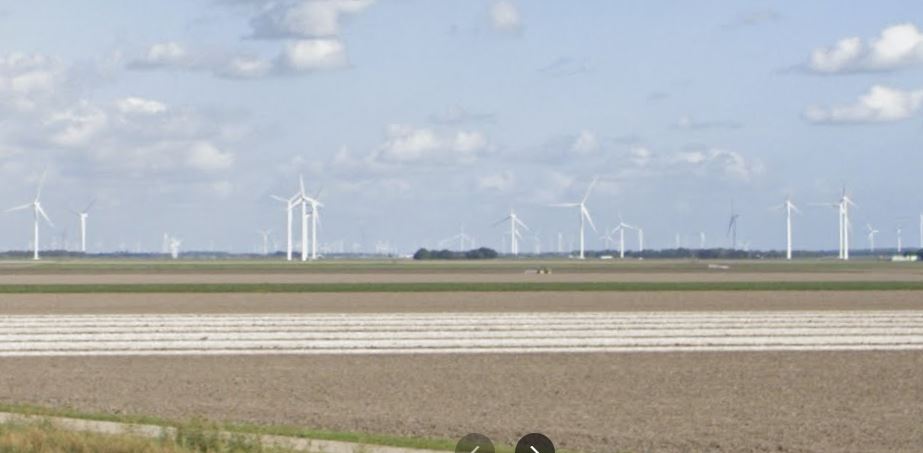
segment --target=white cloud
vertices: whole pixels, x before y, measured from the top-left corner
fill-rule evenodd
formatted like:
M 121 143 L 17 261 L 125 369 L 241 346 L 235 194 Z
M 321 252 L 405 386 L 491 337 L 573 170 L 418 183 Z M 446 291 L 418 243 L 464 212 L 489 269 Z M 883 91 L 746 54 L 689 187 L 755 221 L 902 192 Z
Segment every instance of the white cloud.
M 711 149 L 680 151 L 670 156 L 665 163 L 669 167 L 683 171 L 697 171 L 706 174 L 720 174 L 727 178 L 743 181 L 748 181 L 754 176 L 762 173 L 763 167 L 761 162 L 747 160 L 742 153 L 716 148 Z
M 491 5 L 490 14 L 491 24 L 495 30 L 505 32 L 512 32 L 520 30 L 521 26 L 521 20 L 519 11 L 515 4 L 508 0 L 500 0 L 495 2 Z
M 418 128 L 406 125 L 395 124 L 388 127 L 386 141 L 379 149 L 375 156 L 376 160 L 393 163 L 437 162 L 448 162 L 465 163 L 473 161 L 480 155 L 490 150 L 491 146 L 486 136 L 478 131 L 457 131 L 452 134 L 441 133 L 429 128 Z
M 119 111 L 124 114 L 143 114 L 150 115 L 166 112 L 166 105 L 158 101 L 136 97 L 126 97 L 116 101 L 116 106 Z
M 196 169 L 210 172 L 213 171 L 226 170 L 232 166 L 234 161 L 234 155 L 220 150 L 212 143 L 205 141 L 200 141 L 192 144 L 189 149 L 186 162 L 189 167 Z
M 219 74 L 231 78 L 256 78 L 263 77 L 271 73 L 273 69 L 272 62 L 259 57 L 245 56 L 235 56 L 228 61 L 223 68 L 219 70 Z
M 906 119 L 918 111 L 923 103 L 923 90 L 905 91 L 878 85 L 874 85 L 867 94 L 862 95 L 853 105 L 829 107 L 811 106 L 804 111 L 804 117 L 808 120 L 815 123 L 860 123 L 891 122 Z
M 651 160 L 653 156 L 653 154 L 650 149 L 642 146 L 633 146 L 629 152 L 630 156 L 630 160 L 636 165 L 640 167 L 646 166 Z
M 309 72 L 321 70 L 341 68 L 348 64 L 344 47 L 340 41 L 335 39 L 311 39 L 297 41 L 287 44 L 284 51 L 280 56 L 280 66 L 295 72 Z
M 50 139 L 52 143 L 66 147 L 75 147 L 85 145 L 107 127 L 108 117 L 105 112 L 86 101 L 82 101 L 80 104 L 70 109 L 52 114 L 45 122 L 51 131 Z
M 29 55 L 20 53 L 12 53 L 0 56 L 0 111 L 9 108 L 18 111 L 29 111 L 35 108 L 36 104 L 48 99 L 63 82 L 65 77 L 65 71 L 57 60 L 38 54 Z
M 372 4 L 373 0 L 302 0 L 292 3 L 275 3 L 266 8 L 251 20 L 254 37 L 271 39 L 288 38 L 326 38 L 338 36 L 339 32 L 343 15 L 358 14 Z
M 850 37 L 839 40 L 834 46 L 815 49 L 812 53 L 808 66 L 813 72 L 832 74 L 839 73 L 893 70 L 912 65 L 923 63 L 923 33 L 915 25 L 907 23 L 885 28 L 878 37 L 865 42 L 860 37 Z
M 579 154 L 588 154 L 597 151 L 599 148 L 599 143 L 594 133 L 587 130 L 582 130 L 576 138 L 571 146 L 570 150 L 574 153 Z
M 191 60 L 191 55 L 183 45 L 177 42 L 163 42 L 161 43 L 156 43 L 150 46 L 144 56 L 135 60 L 130 63 L 130 67 L 141 68 L 178 68 L 187 67 L 193 64 Z
M 479 177 L 477 183 L 478 190 L 491 190 L 503 192 L 510 190 L 513 186 L 515 181 L 513 175 L 509 170 L 498 173 Z

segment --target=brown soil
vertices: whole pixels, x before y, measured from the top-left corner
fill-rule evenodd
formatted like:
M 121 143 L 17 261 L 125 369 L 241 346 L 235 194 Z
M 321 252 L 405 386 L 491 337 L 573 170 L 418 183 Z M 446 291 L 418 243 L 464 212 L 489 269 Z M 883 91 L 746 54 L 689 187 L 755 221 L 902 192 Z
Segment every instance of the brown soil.
M 511 312 L 534 311 L 672 311 L 711 310 L 878 310 L 923 309 L 922 293 L 913 291 L 857 292 L 839 291 L 810 292 L 790 291 L 771 292 L 767 291 L 707 291 L 703 292 L 559 292 L 431 293 L 357 293 L 187 294 L 0 294 L 0 314 L 126 314 L 149 313 L 304 313 L 423 312 Z
M 604 453 L 619 451 L 923 451 L 923 354 L 908 352 L 867 353 L 811 352 L 807 353 L 702 353 L 549 355 L 238 357 L 33 358 L 0 360 L 0 401 L 71 407 L 81 410 L 153 415 L 172 418 L 203 416 L 211 419 L 299 425 L 325 429 L 457 438 L 468 432 L 482 432 L 507 445 L 526 432 L 543 431 L 564 448 Z
M 0 274 L 0 284 L 90 284 L 113 283 L 131 284 L 182 283 L 383 283 L 452 282 L 716 282 L 765 281 L 923 281 L 923 274 L 916 267 L 903 270 L 876 271 L 810 272 L 662 272 L 619 271 L 605 272 L 564 272 L 547 275 L 529 274 L 514 270 L 497 270 L 490 272 L 448 272 L 436 273 L 414 272 L 392 272 L 342 273 L 338 272 L 306 273 L 250 273 L 230 272 L 214 273 L 195 271 L 184 273 L 70 273 Z

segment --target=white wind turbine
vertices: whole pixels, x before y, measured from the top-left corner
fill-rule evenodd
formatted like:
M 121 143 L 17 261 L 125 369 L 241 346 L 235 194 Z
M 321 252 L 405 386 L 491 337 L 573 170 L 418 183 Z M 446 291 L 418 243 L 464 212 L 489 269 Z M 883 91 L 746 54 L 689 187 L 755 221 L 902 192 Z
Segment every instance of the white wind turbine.
M 519 251 L 519 241 L 522 237 L 519 231 L 519 226 L 526 230 L 530 231 L 527 225 L 521 221 L 521 220 L 511 207 L 509 215 L 494 223 L 494 226 L 498 225 L 509 220 L 510 226 L 510 251 L 511 255 L 518 255 Z
M 624 259 L 625 255 L 625 230 L 628 229 L 635 230 L 639 230 L 638 228 L 632 225 L 625 223 L 622 219 L 620 214 L 619 219 L 619 224 L 611 231 L 619 233 L 619 241 L 620 259 Z
M 732 250 L 737 250 L 737 238 L 738 220 L 740 215 L 736 213 L 733 201 L 732 200 L 731 207 L 731 213 L 729 222 L 727 235 L 731 237 L 731 246 Z
M 774 207 L 774 209 L 785 209 L 786 213 L 786 260 L 792 260 L 792 215 L 793 211 L 797 213 L 801 212 L 794 204 L 788 196 L 782 205 Z
M 306 221 L 307 211 L 307 202 L 304 190 L 303 178 L 299 177 L 299 191 L 290 197 L 286 198 L 271 194 L 271 198 L 286 204 L 286 216 L 287 246 L 286 260 L 292 261 L 293 257 L 293 224 L 294 210 L 296 206 L 301 205 L 302 237 L 302 261 L 307 260 L 307 225 Z
M 580 202 L 572 203 L 562 203 L 550 205 L 554 207 L 579 207 L 579 220 L 580 224 L 579 235 L 579 259 L 585 259 L 585 223 L 588 222 L 594 231 L 597 231 L 589 212 L 586 206 L 586 202 L 591 193 L 591 192 L 597 181 L 595 177 L 589 186 Z
M 80 251 L 85 254 L 87 250 L 86 243 L 86 234 L 88 214 L 89 211 L 95 203 L 96 200 L 94 199 L 81 211 L 72 211 L 73 213 L 78 215 L 79 219 L 80 226 L 81 246 Z
M 266 230 L 259 230 L 258 232 L 262 238 L 262 247 L 263 255 L 269 255 L 270 244 L 271 238 L 271 228 Z
M 857 207 L 855 204 L 847 195 L 845 187 L 844 186 L 840 199 L 832 203 L 812 203 L 812 205 L 833 207 L 837 211 L 838 217 L 838 223 L 839 251 L 838 258 L 842 260 L 849 260 L 849 231 L 851 227 L 848 216 L 849 206 Z
M 171 258 L 175 260 L 179 258 L 179 249 L 182 243 L 181 239 L 174 237 L 170 237 L 169 246 L 170 250 Z
M 319 201 L 321 189 L 315 197 L 311 197 L 306 194 L 304 186 L 303 178 L 300 178 L 300 193 L 299 193 L 302 209 L 302 260 L 307 260 L 307 250 L 306 246 L 307 238 L 307 220 L 309 215 L 311 223 L 310 227 L 311 233 L 311 260 L 317 260 L 317 231 L 320 220 L 319 217 L 319 208 L 325 206 Z M 310 214 L 307 213 L 307 205 L 310 205 Z
M 44 219 L 52 228 L 54 225 L 41 206 L 40 197 L 43 187 L 46 175 L 46 173 L 43 173 L 40 179 L 35 197 L 32 202 L 9 209 L 5 212 L 10 212 L 32 208 L 33 212 L 34 224 L 33 257 L 34 261 L 40 259 L 39 254 L 40 245 L 39 238 L 39 227 L 40 217 Z
M 845 186 L 844 186 L 840 200 L 841 223 L 842 253 L 842 260 L 849 260 L 849 233 L 851 226 L 849 219 L 849 206 L 859 207 L 848 197 Z
M 474 247 L 474 239 L 470 236 L 465 233 L 464 229 L 464 225 L 461 225 L 459 233 L 441 241 L 440 242 L 441 244 L 450 243 L 456 240 L 458 241 L 458 247 L 457 251 L 464 251 L 466 243 L 473 247 Z
M 899 255 L 901 254 L 903 249 L 902 238 L 902 227 L 899 223 L 896 228 L 897 242 L 897 254 Z
M 870 224 L 867 224 L 869 249 L 870 253 L 874 253 L 875 249 L 875 235 L 879 234 L 878 230 L 873 228 Z

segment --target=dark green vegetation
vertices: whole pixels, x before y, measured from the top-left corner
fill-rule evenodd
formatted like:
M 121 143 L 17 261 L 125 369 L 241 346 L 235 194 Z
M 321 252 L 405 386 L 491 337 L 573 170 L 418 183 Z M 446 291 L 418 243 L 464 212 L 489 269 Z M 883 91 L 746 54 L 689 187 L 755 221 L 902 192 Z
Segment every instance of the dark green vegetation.
M 498 257 L 498 253 L 494 250 L 489 248 L 481 247 L 481 248 L 465 251 L 451 251 L 446 249 L 440 250 L 430 250 L 423 248 L 419 249 L 413 256 L 413 260 L 471 260 L 494 259 Z
M 13 294 L 142 293 L 393 293 L 416 292 L 561 292 L 584 291 L 646 292 L 659 291 L 888 291 L 923 291 L 923 281 L 760 281 L 756 282 L 429 282 L 407 283 L 225 283 L 206 284 L 190 283 L 138 284 L 42 284 L 28 285 L 10 284 L 0 285 L 0 294 Z

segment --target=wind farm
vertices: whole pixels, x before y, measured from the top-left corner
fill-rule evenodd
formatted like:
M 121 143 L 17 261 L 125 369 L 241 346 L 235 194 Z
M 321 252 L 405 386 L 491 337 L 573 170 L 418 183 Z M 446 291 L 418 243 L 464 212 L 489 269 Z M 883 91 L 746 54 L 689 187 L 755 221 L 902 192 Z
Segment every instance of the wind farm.
M 5 3 L 0 12 L 0 452 L 313 453 L 923 452 L 923 195 L 917 188 L 923 156 L 919 151 L 923 98 L 923 3 L 890 0 L 851 4 L 677 2 L 530 2 L 523 0 L 248 0 L 157 3 L 47 0 Z

